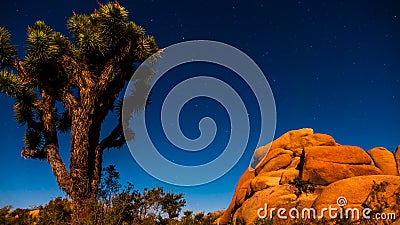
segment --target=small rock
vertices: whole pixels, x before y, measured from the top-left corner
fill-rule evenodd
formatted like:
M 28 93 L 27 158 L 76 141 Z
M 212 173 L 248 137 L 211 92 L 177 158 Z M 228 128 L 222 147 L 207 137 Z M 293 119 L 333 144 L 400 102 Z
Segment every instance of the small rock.
M 275 171 L 284 168 L 290 165 L 292 157 L 288 154 L 281 154 L 274 158 L 272 159 L 262 167 L 258 174 L 261 174 L 266 172 Z

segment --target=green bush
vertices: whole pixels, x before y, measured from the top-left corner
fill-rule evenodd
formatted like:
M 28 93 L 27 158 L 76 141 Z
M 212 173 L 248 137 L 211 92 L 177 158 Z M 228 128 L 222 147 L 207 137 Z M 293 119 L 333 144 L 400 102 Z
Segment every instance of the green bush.
M 183 194 L 165 191 L 162 187 L 157 187 L 150 189 L 145 188 L 142 192 L 135 190 L 133 184 L 129 183 L 124 187 L 120 186 L 119 175 L 114 166 L 110 166 L 103 169 L 102 179 L 97 199 L 92 199 L 86 203 L 91 207 L 91 214 L 84 218 L 79 219 L 80 224 L 89 225 L 212 225 L 220 215 L 214 214 L 194 213 L 187 209 L 180 220 L 177 219 L 186 203 Z M 34 209 L 39 211 L 33 214 L 31 209 L 19 209 L 11 210 L 11 206 L 7 206 L 0 209 L 0 225 L 66 225 L 71 223 L 72 209 L 71 200 L 59 197 L 57 197 L 44 206 L 39 206 Z
M 253 225 L 272 225 L 274 224 L 272 219 L 270 218 L 262 219 L 258 218 L 254 221 Z
M 299 176 L 295 178 L 293 179 L 295 180 L 287 182 L 292 186 L 296 188 L 296 189 L 295 193 L 298 198 L 302 193 L 313 193 L 315 190 L 315 186 L 317 185 L 313 184 L 310 180 L 302 180 Z
M 6 218 L 10 211 L 11 207 L 12 206 L 6 206 L 0 209 L 0 224 L 6 224 Z
M 14 210 L 9 212 L 10 213 L 6 216 L 6 220 L 5 224 L 8 225 L 28 225 L 35 224 L 37 220 L 37 219 L 33 217 L 30 213 L 31 210 L 29 209 L 22 209 L 18 208 Z
M 71 217 L 72 211 L 72 206 L 70 202 L 66 199 L 62 199 L 61 197 L 57 197 L 56 199 L 50 201 L 48 204 L 43 207 L 39 207 L 38 221 L 37 225 L 64 225 L 70 224 Z

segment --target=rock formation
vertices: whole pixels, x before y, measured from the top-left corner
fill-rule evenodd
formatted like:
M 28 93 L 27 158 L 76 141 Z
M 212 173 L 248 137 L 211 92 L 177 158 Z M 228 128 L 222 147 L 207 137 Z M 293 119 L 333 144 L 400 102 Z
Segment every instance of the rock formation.
M 300 211 L 305 208 L 313 208 L 317 211 L 329 205 L 337 206 L 339 197 L 345 197 L 346 203 L 344 209 L 351 207 L 362 209 L 367 204 L 374 204 L 369 200 L 384 199 L 387 209 L 400 203 L 400 145 L 394 153 L 384 148 L 379 147 L 366 151 L 356 146 L 347 146 L 338 144 L 331 136 L 324 134 L 316 134 L 311 128 L 305 128 L 288 132 L 272 142 L 255 150 L 252 164 L 243 174 L 237 184 L 232 201 L 218 221 L 219 224 L 226 224 L 231 221 L 252 224 L 258 217 L 259 210 L 267 204 L 269 208 L 295 208 Z M 309 180 L 315 187 L 315 191 L 311 193 L 296 193 L 296 189 L 293 184 L 288 183 L 299 177 L 304 181 Z M 381 193 L 374 193 L 378 196 L 371 195 L 377 187 L 382 188 Z

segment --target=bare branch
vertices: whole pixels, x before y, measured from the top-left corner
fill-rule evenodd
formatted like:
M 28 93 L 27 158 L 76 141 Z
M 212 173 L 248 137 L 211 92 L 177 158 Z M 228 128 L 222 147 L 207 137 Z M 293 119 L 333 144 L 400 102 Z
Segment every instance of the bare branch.
M 100 142 L 100 148 L 103 149 L 109 148 L 120 147 L 126 142 L 123 132 L 123 129 L 121 121 L 120 121 L 112 131 L 109 135 Z
M 95 96 L 101 96 L 107 89 L 111 80 L 112 80 L 113 76 L 113 72 L 115 67 L 113 61 L 112 61 L 105 65 L 105 66 L 98 80 L 94 86 L 93 91 Z
M 28 82 L 32 80 L 29 77 L 23 64 L 23 62 L 16 58 L 13 63 L 12 68 L 17 71 L 18 75 L 23 82 L 26 83 L 30 83 Z
M 58 184 L 61 189 L 65 191 L 68 195 L 71 195 L 72 185 L 72 181 L 69 173 L 61 157 L 60 158 L 59 150 L 57 146 L 53 144 L 47 144 L 44 149 L 47 155 L 47 159 L 52 169 L 52 171 L 56 178 Z
M 49 144 L 44 147 L 44 149 L 30 149 L 27 147 L 22 148 L 21 154 L 25 159 L 29 158 L 42 160 L 47 159 L 57 180 L 57 182 L 61 189 L 65 191 L 67 194 L 71 194 L 71 184 L 72 184 L 69 172 L 67 171 L 66 167 L 59 154 L 58 147 L 53 144 Z
M 89 71 L 86 67 L 86 65 L 80 64 L 72 57 L 68 55 L 63 55 L 60 60 L 59 63 L 63 70 L 68 80 L 71 84 L 76 86 L 80 88 L 87 87 L 94 84 L 95 83 Z

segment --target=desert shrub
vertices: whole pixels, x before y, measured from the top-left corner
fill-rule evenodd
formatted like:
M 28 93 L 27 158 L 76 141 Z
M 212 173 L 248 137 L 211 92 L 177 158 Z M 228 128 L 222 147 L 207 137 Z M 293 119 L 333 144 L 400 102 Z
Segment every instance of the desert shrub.
M 396 190 L 395 195 L 395 200 L 396 202 L 394 206 L 392 206 L 392 210 L 396 213 L 397 217 L 395 218 L 400 217 L 400 187 Z
M 219 213 L 209 213 L 203 217 L 203 221 L 202 219 L 204 225 L 208 225 L 215 224 L 216 220 L 222 215 Z
M 102 180 L 98 196 L 98 200 L 103 206 L 98 214 L 102 217 L 103 224 L 111 225 L 128 224 L 152 224 L 172 224 L 177 222 L 176 218 L 178 217 L 182 208 L 185 206 L 186 202 L 182 193 L 175 194 L 173 191 L 165 192 L 162 187 L 157 187 L 150 189 L 145 188 L 142 192 L 134 189 L 134 185 L 129 183 L 124 187 L 122 189 L 119 181 L 119 173 L 116 171 L 115 166 L 109 166 L 103 169 Z
M 35 224 L 37 220 L 32 216 L 30 212 L 32 210 L 28 209 L 23 209 L 17 208 L 9 213 L 6 217 L 6 225 L 28 225 Z
M 346 219 L 338 219 L 340 218 L 334 219 L 327 219 L 323 218 L 321 219 L 298 219 L 291 222 L 290 225 L 349 225 L 353 224 L 354 221 L 353 221 Z
M 4 207 L 0 209 L 0 224 L 6 224 L 6 220 L 7 216 L 9 213 L 11 209 L 11 206 L 4 206 Z
M 175 224 L 180 225 L 210 225 L 215 224 L 216 219 L 220 217 L 220 215 L 214 214 L 211 213 L 206 215 L 202 212 L 199 212 L 194 214 L 193 211 L 189 210 L 185 210 L 183 215 L 181 219 L 178 223 Z
M 170 191 L 166 191 L 161 187 L 157 187 L 150 189 L 145 188 L 142 192 L 134 189 L 134 185 L 130 183 L 122 187 L 119 181 L 119 175 L 114 166 L 110 166 L 103 169 L 102 179 L 97 199 L 90 199 L 85 202 L 90 208 L 90 214 L 84 218 L 80 218 L 78 222 L 85 225 L 169 225 L 192 224 L 201 224 L 208 225 L 213 223 L 217 218 L 205 216 L 204 213 L 190 214 L 186 214 L 186 222 L 179 221 L 178 218 L 182 209 L 186 203 L 183 194 Z M 64 225 L 71 224 L 72 208 L 72 201 L 58 197 L 44 206 L 37 207 L 38 212 L 36 216 L 32 216 L 31 209 L 19 209 L 11 210 L 11 206 L 7 206 L 0 209 L 0 225 L 29 225 L 33 224 L 42 225 Z
M 373 186 L 372 184 L 372 189 L 364 203 L 362 204 L 363 208 L 369 208 L 372 210 L 370 214 L 371 217 L 375 217 L 377 214 L 393 212 L 393 208 L 389 205 L 388 200 L 389 199 L 385 196 L 386 188 L 389 183 L 387 182 L 376 183 L 375 180 Z M 381 224 L 388 225 L 393 223 L 393 221 L 391 220 L 369 220 L 362 218 L 360 222 L 360 224 Z
M 295 177 L 293 181 L 289 181 L 288 183 L 292 186 L 296 188 L 296 189 L 295 193 L 298 198 L 302 193 L 312 193 L 315 191 L 315 187 L 316 185 L 309 180 L 302 180 L 301 177 L 297 176 L 298 177 Z
M 70 224 L 72 210 L 72 206 L 70 202 L 66 199 L 62 199 L 61 197 L 57 197 L 56 199 L 52 200 L 46 205 L 43 207 L 39 207 L 38 221 L 37 225 L 59 225 Z
M 183 212 L 183 215 L 181 219 L 181 223 L 179 224 L 184 225 L 194 225 L 196 224 L 194 219 L 193 212 L 194 211 L 188 210 L 187 210 Z
M 300 219 L 296 220 L 295 220 L 291 222 L 291 225 L 311 225 L 312 223 L 310 220 Z
M 263 219 L 257 218 L 253 223 L 253 225 L 272 225 L 274 224 L 272 219 L 271 218 L 267 218 Z

